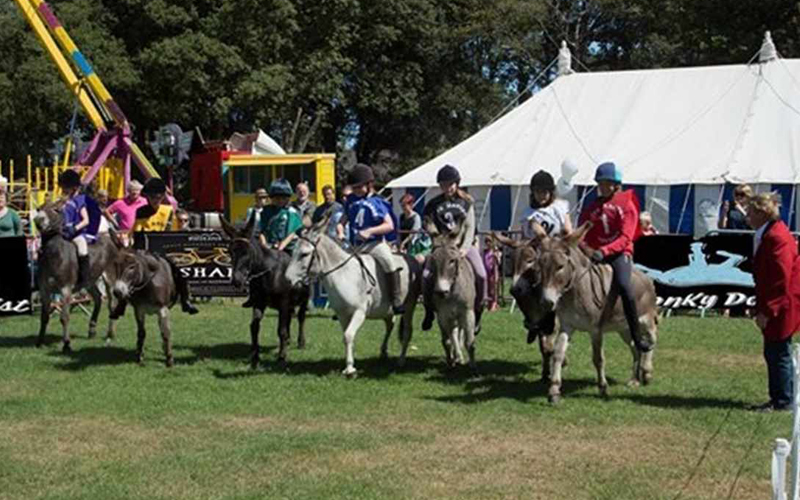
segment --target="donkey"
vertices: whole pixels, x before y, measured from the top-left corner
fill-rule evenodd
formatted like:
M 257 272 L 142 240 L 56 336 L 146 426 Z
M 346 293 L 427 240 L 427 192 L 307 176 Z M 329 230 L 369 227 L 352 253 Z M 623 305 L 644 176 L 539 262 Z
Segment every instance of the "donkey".
M 79 291 L 76 287 L 78 280 L 78 260 L 77 249 L 72 243 L 61 236 L 62 220 L 61 210 L 65 200 L 49 203 L 32 212 L 33 219 L 42 236 L 42 242 L 38 262 L 38 285 L 41 302 L 40 327 L 36 346 L 40 347 L 44 344 L 46 332 L 50 317 L 53 294 L 57 292 L 63 297 L 60 318 L 62 326 L 62 352 L 67 353 L 72 352 L 69 329 L 71 302 L 74 294 Z M 93 300 L 93 307 L 90 319 L 88 337 L 93 339 L 97 333 L 97 324 L 102 302 L 102 294 L 98 286 L 98 279 L 105 278 L 107 286 L 114 278 L 115 274 L 114 262 L 119 251 L 107 234 L 101 234 L 95 243 L 89 246 L 90 268 L 88 283 L 83 285 Z M 115 322 L 110 316 L 106 339 L 107 344 L 115 337 Z M 109 296 L 109 313 L 116 306 L 115 301 Z
M 641 353 L 634 347 L 620 300 L 608 301 L 612 280 L 612 268 L 605 264 L 593 264 L 590 259 L 578 246 L 592 225 L 586 223 L 566 238 L 549 238 L 541 233 L 542 246 L 539 259 L 542 281 L 542 299 L 555 310 L 560 324 L 560 331 L 557 335 L 552 363 L 549 401 L 555 403 L 560 400 L 561 370 L 570 338 L 575 329 L 590 332 L 592 340 L 593 361 L 597 372 L 597 381 L 601 396 L 607 397 L 608 385 L 605 374 L 604 357 L 602 346 L 604 332 L 617 331 L 631 350 L 633 359 L 632 376 L 628 384 L 631 388 L 652 381 L 653 371 L 652 360 L 653 352 Z M 632 280 L 642 334 L 654 346 L 657 340 L 657 313 L 655 288 L 651 279 L 638 270 L 634 270 Z
M 113 286 L 113 294 L 120 300 L 124 300 L 133 305 L 137 326 L 137 343 L 136 356 L 138 364 L 143 365 L 143 349 L 146 336 L 145 324 L 146 314 L 157 314 L 162 338 L 165 363 L 168 368 L 173 366 L 174 362 L 172 350 L 169 311 L 179 297 L 169 263 L 164 257 L 142 250 L 133 250 L 125 248 L 120 240 L 112 237 L 118 249 L 115 265 L 117 277 Z
M 233 283 L 237 288 L 248 284 L 252 306 L 252 319 L 250 324 L 251 342 L 250 364 L 252 369 L 257 369 L 259 362 L 259 338 L 260 326 L 266 307 L 278 310 L 278 333 L 279 344 L 278 361 L 285 364 L 290 340 L 290 325 L 293 312 L 296 307 L 299 330 L 298 337 L 298 349 L 304 349 L 306 342 L 304 326 L 310 294 L 310 287 L 293 287 L 284 275 L 290 260 L 289 255 L 282 251 L 261 248 L 253 238 L 255 217 L 250 217 L 243 230 L 237 230 L 225 218 L 221 218 L 223 230 L 231 240 L 230 247 L 233 271 Z
M 551 359 L 554 352 L 554 344 L 559 327 L 557 317 L 554 327 L 550 333 L 537 335 L 534 329 L 536 324 L 543 320 L 552 310 L 543 304 L 540 297 L 541 277 L 541 271 L 539 265 L 540 243 L 539 238 L 533 238 L 526 240 L 515 240 L 498 233 L 492 233 L 493 240 L 513 249 L 513 272 L 512 285 L 510 291 L 525 319 L 525 327 L 528 332 L 527 342 L 532 344 L 535 335 L 538 340 L 539 349 L 542 356 L 542 381 L 549 382 L 550 378 Z M 562 366 L 567 366 L 566 356 Z
M 464 364 L 462 347 L 466 348 L 469 356 L 469 366 L 475 370 L 475 310 L 476 290 L 474 273 L 471 264 L 461 255 L 455 236 L 443 235 L 435 238 L 430 267 L 433 290 L 433 302 L 441 332 L 442 342 L 448 366 L 452 368 L 456 363 Z
M 291 261 L 286 271 L 286 279 L 296 287 L 306 286 L 313 279 L 320 279 L 328 293 L 330 305 L 337 315 L 344 335 L 346 366 L 342 374 L 353 379 L 357 373 L 354 363 L 354 340 L 359 329 L 366 319 L 382 319 L 386 326 L 386 333 L 381 348 L 381 358 L 388 359 L 388 342 L 394 326 L 394 318 L 391 307 L 387 280 L 371 256 L 346 251 L 333 239 L 324 232 L 329 218 L 325 217 L 303 234 L 291 257 Z M 414 309 L 419 295 L 419 267 L 416 261 L 406 255 L 398 255 L 394 258 L 401 269 L 401 286 L 404 297 L 405 312 L 401 317 L 399 330 L 402 347 L 398 365 L 404 366 L 409 345 L 411 339 Z

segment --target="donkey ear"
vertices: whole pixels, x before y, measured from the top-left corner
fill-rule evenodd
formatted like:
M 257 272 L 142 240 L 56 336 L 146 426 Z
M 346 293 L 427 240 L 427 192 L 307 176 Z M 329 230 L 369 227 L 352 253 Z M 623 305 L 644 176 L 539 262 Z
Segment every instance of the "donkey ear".
M 541 241 L 546 241 L 549 237 L 547 233 L 543 227 L 539 223 L 535 221 L 531 221 L 531 228 L 534 234 L 535 238 Z
M 586 236 L 593 225 L 590 221 L 587 221 L 570 234 L 565 237 L 565 241 L 572 246 L 576 246 L 580 244 Z
M 426 232 L 432 237 L 439 235 L 438 229 L 433 221 L 431 217 L 426 217 L 424 221 L 423 227 Z
M 248 220 L 246 225 L 245 226 L 242 231 L 242 234 L 246 236 L 249 240 L 252 237 L 254 229 L 255 223 L 255 216 L 251 216 Z
M 236 230 L 234 226 L 230 224 L 230 222 L 223 216 L 219 218 L 224 232 L 228 237 L 232 239 L 236 237 Z M 255 219 L 252 215 L 250 219 Z
M 116 229 L 109 227 L 108 233 L 110 238 L 112 242 L 116 247 L 117 249 L 121 249 L 126 248 L 120 237 Z
M 526 242 L 515 240 L 495 231 L 491 231 L 490 236 L 494 242 L 513 248 L 516 248 L 523 245 Z

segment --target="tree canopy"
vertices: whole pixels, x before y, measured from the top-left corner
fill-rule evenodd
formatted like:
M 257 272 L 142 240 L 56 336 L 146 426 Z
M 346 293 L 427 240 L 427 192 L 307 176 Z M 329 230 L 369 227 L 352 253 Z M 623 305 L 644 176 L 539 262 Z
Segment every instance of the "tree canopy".
M 486 126 L 511 100 L 530 97 L 526 91 L 540 75 L 536 88 L 555 78 L 554 66 L 544 71 L 557 54 L 560 41 L 566 40 L 573 54 L 575 70 L 584 71 L 746 63 L 757 52 L 765 31 L 770 29 L 779 51 L 787 58 L 800 55 L 800 10 L 797 3 L 784 0 L 653 0 L 499 0 L 492 2 L 467 0 L 55 0 L 49 3 L 136 128 L 137 140 L 169 121 L 188 129 L 199 126 L 207 137 L 222 138 L 235 131 L 249 132 L 261 127 L 291 152 L 355 150 L 360 161 L 389 161 L 396 170 L 410 168 Z M 0 158 L 44 157 L 54 141 L 67 133 L 76 104 L 21 14 L 10 1 L 0 11 Z M 78 127 L 93 133 L 87 120 L 79 118 Z

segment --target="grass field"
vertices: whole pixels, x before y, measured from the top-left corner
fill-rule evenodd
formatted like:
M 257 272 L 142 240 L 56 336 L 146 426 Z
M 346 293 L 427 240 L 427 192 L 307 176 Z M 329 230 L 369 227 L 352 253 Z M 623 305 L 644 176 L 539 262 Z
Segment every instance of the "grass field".
M 654 384 L 634 390 L 624 386 L 630 372 L 630 354 L 616 334 L 606 338 L 610 399 L 597 397 L 588 334 L 577 334 L 570 349 L 561 405 L 548 405 L 538 351 L 525 343 L 519 314 L 489 313 L 477 342 L 478 376 L 464 369 L 445 371 L 438 334 L 416 331 L 408 365 L 402 371 L 377 359 L 383 323 L 368 322 L 356 341 L 357 380 L 342 378 L 343 348 L 339 326 L 325 314 L 308 318 L 309 346 L 304 350 L 291 349 L 288 368 L 275 367 L 275 317 L 269 317 L 262 327 L 263 367 L 255 372 L 247 368 L 249 311 L 218 299 L 193 317 L 172 311 L 176 367 L 165 369 L 155 320 L 150 320 L 144 368 L 132 363 L 136 329 L 130 314 L 120 322 L 117 341 L 111 346 L 86 338 L 87 318 L 76 311 L 73 324 L 75 354 L 61 355 L 58 320 L 51 322 L 47 347 L 33 348 L 38 318 L 0 319 L 0 498 L 121 498 L 418 499 L 441 498 L 476 499 L 769 499 L 771 449 L 775 437 L 790 435 L 791 414 L 754 414 L 743 407 L 766 400 L 766 373 L 761 355 L 761 339 L 751 321 L 740 319 L 677 317 L 664 319 L 656 352 Z

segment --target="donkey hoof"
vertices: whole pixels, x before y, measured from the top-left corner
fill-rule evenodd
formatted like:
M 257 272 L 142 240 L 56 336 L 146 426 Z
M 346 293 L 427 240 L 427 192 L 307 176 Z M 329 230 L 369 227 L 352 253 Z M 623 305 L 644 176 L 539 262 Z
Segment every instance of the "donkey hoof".
M 400 368 L 404 368 L 406 364 L 406 358 L 404 357 L 399 357 L 397 361 L 397 366 Z
M 343 375 L 349 379 L 355 379 L 357 376 L 357 370 L 353 367 L 346 367 L 342 372 Z
M 35 344 L 36 349 L 37 348 L 41 348 L 44 344 L 45 343 L 41 340 L 37 340 Z
M 107 337 L 105 340 L 105 346 L 111 346 L 113 342 L 113 338 L 111 337 Z
M 630 388 L 637 388 L 641 385 L 640 384 L 639 380 L 635 379 L 632 379 L 627 382 L 627 386 Z
M 95 331 L 89 331 L 88 333 L 88 337 L 89 339 L 93 339 L 97 336 L 97 332 Z
M 387 351 L 382 351 L 380 354 L 380 359 L 381 361 L 385 361 L 389 359 L 389 355 Z
M 653 376 L 652 372 L 647 372 L 642 375 L 642 384 L 644 385 L 648 385 L 652 382 Z
M 599 386 L 599 391 L 601 398 L 606 399 L 610 398 L 609 397 L 608 392 L 608 386 Z
M 172 357 L 168 357 L 166 360 L 165 364 L 167 368 L 172 368 L 174 365 L 174 360 Z
M 561 396 L 558 394 L 549 394 L 548 397 L 548 402 L 553 405 L 558 405 L 561 401 Z
M 73 350 L 69 342 L 65 342 L 62 348 L 62 353 L 67 354 L 73 353 Z

